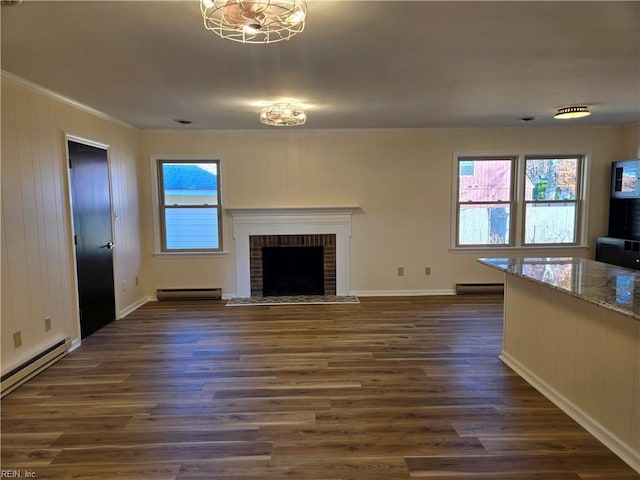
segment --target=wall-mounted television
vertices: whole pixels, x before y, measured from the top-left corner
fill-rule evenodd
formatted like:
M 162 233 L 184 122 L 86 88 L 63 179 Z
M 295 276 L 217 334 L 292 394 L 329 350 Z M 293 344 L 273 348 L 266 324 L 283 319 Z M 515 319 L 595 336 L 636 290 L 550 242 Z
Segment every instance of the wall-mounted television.
M 612 163 L 611 179 L 611 198 L 640 198 L 640 158 L 634 160 L 630 160 L 615 162 Z

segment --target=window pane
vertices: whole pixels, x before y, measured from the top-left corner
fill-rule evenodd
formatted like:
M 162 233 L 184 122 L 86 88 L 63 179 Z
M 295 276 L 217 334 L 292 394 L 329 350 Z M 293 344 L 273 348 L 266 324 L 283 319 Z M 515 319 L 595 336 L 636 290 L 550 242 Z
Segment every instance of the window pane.
M 166 246 L 167 250 L 202 249 L 214 249 L 219 248 L 218 229 L 218 212 L 217 208 L 165 208 L 165 224 Z
M 459 245 L 508 245 L 509 241 L 510 209 L 508 205 L 482 204 L 478 204 L 470 205 L 460 205 L 459 219 L 458 242 Z
M 164 201 L 166 206 L 182 205 L 217 205 L 218 184 L 217 167 L 217 163 L 162 163 L 162 171 L 164 195 Z
M 576 221 L 576 203 L 561 204 L 555 203 L 528 203 L 526 206 L 525 217 L 525 243 L 530 244 L 548 244 L 575 243 Z
M 542 201 L 547 200 L 575 200 L 577 195 L 577 181 L 578 159 L 573 158 L 569 159 L 526 159 L 525 196 L 526 200 Z
M 509 202 L 511 199 L 511 180 L 512 160 L 459 160 L 459 180 L 458 197 L 460 202 L 489 202 L 502 201 Z

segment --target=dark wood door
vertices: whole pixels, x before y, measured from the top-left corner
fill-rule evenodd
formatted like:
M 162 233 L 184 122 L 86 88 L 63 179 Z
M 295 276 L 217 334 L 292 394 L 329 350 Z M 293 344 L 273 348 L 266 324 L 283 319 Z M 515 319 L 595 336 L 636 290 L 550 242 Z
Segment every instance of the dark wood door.
M 84 338 L 115 319 L 115 297 L 113 263 L 112 216 L 107 151 L 101 148 L 68 140 L 70 177 L 76 257 L 81 334 Z

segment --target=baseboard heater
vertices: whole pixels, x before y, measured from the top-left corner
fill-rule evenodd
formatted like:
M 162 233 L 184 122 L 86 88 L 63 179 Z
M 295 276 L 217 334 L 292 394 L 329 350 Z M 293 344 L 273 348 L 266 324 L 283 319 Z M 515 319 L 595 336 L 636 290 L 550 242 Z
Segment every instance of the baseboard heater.
M 456 286 L 455 291 L 457 295 L 486 294 L 502 294 L 504 291 L 504 284 L 500 283 L 457 283 Z
M 174 300 L 202 300 L 206 299 L 213 300 L 218 300 L 222 298 L 221 288 L 198 288 L 196 289 L 157 289 L 157 298 L 159 301 Z
M 3 397 L 27 381 L 35 376 L 67 354 L 71 346 L 71 338 L 66 338 L 53 345 L 24 363 L 6 373 L 1 376 L 1 397 Z

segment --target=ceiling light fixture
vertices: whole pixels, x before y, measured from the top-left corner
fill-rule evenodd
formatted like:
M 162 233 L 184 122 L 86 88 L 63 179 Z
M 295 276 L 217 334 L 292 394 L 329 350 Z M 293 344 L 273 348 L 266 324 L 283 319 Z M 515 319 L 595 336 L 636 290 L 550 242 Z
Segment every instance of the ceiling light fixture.
M 266 44 L 287 40 L 304 30 L 307 10 L 306 0 L 200 0 L 203 19 L 205 27 L 221 37 L 230 40 L 243 43 Z
M 288 103 L 276 103 L 274 104 L 263 108 L 260 117 L 261 123 L 274 126 L 295 126 L 304 124 L 308 118 L 302 106 Z
M 558 109 L 557 113 L 555 114 L 554 118 L 559 119 L 572 119 L 584 117 L 592 115 L 587 106 L 569 106 Z

